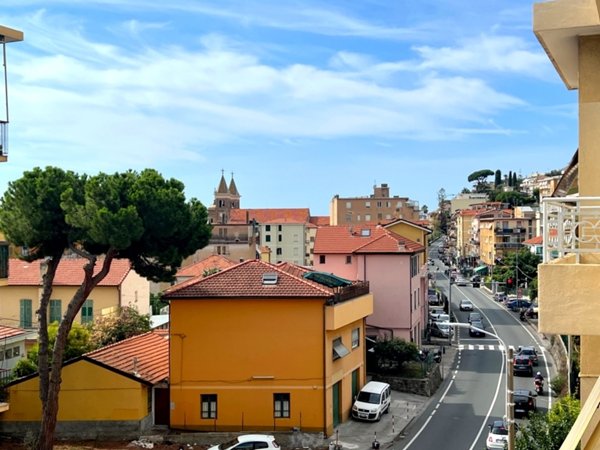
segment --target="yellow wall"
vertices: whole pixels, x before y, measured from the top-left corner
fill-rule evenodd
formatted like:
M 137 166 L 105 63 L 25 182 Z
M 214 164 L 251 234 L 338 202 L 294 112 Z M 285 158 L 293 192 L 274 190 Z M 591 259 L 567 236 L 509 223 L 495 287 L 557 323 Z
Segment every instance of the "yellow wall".
M 59 400 L 59 408 L 58 421 L 64 421 L 141 420 L 149 414 L 148 407 L 148 388 L 143 384 L 86 361 L 82 360 L 64 367 L 62 373 L 62 382 Z M 0 421 L 39 421 L 41 417 L 41 404 L 39 398 L 39 378 L 36 377 L 9 387 L 9 398 L 10 410 L 0 415 Z
M 400 222 L 389 226 L 385 228 L 403 237 L 405 237 L 424 246 L 425 248 L 425 252 L 419 254 L 419 266 L 425 264 L 428 253 L 428 240 L 427 238 L 429 233 L 426 232 L 417 226 L 412 225 L 407 223 Z
M 330 385 L 342 378 L 347 395 L 343 399 L 343 415 L 347 416 L 351 407 L 350 378 L 353 367 L 361 370 L 360 384 L 364 383 L 364 317 L 341 328 L 324 334 L 325 322 L 323 300 L 295 299 L 223 299 L 219 300 L 204 299 L 200 300 L 171 300 L 170 311 L 171 340 L 170 346 L 171 414 L 171 427 L 204 430 L 289 430 L 295 426 L 305 430 L 333 432 Z M 361 327 L 361 345 L 347 356 L 336 361 L 332 360 L 331 339 L 341 336 L 347 348 L 351 350 L 351 329 Z M 273 393 L 289 393 L 291 398 L 291 418 L 273 419 Z M 217 420 L 201 418 L 201 394 L 218 394 Z

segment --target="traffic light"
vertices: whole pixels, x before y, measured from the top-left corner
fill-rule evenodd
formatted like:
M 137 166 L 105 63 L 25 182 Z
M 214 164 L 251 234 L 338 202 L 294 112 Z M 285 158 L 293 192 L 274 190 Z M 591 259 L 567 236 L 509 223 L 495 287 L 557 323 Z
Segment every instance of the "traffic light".
M 508 287 L 512 287 L 513 283 L 513 279 L 512 278 L 508 278 L 507 281 L 507 283 Z

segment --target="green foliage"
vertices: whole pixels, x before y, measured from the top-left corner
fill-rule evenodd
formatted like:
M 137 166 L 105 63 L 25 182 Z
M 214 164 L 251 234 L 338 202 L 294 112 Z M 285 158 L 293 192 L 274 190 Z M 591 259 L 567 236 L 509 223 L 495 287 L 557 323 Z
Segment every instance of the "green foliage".
M 528 283 L 528 290 L 529 298 L 533 300 L 538 298 L 538 278 L 536 277 Z
M 568 433 L 572 427 L 580 411 L 580 405 L 579 401 L 571 397 L 563 397 L 556 402 L 547 414 L 538 413 L 531 415 L 529 421 L 521 427 L 516 439 L 515 446 L 516 450 L 559 450 Z
M 376 357 L 378 370 L 382 372 L 396 372 L 400 371 L 405 363 L 407 362 L 416 360 L 419 354 L 417 346 L 413 343 L 397 338 L 393 338 L 379 341 L 374 346 L 374 350 Z
M 12 371 L 12 377 L 16 378 L 20 378 L 37 372 L 37 364 L 29 358 L 21 358 L 16 364 Z
M 203 271 L 203 277 L 207 277 L 213 274 L 220 272 L 221 269 L 217 268 L 218 267 L 214 267 L 212 268 L 208 268 Z
M 92 330 L 91 343 L 97 348 L 112 344 L 137 335 L 150 331 L 150 319 L 149 315 L 142 315 L 135 308 L 129 307 L 124 307 L 119 310 L 118 314 L 105 316 L 95 320 L 92 326 Z
M 561 374 L 559 374 L 550 381 L 550 385 L 551 389 L 559 395 L 561 395 L 567 386 L 567 380 L 565 376 Z
M 69 332 L 67 339 L 67 343 L 64 354 L 63 361 L 67 361 L 71 359 L 76 358 L 92 350 L 94 347 L 91 341 L 91 333 L 88 328 L 77 323 L 73 323 L 71 330 Z M 59 322 L 53 322 L 48 327 L 49 349 L 49 357 L 52 361 L 52 350 L 55 344 L 59 326 Z M 27 359 L 31 360 L 37 368 L 39 347 L 36 343 L 28 353 Z
M 482 169 L 484 170 L 479 170 L 472 173 L 468 176 L 468 182 L 475 182 L 475 192 L 485 192 L 489 190 L 489 186 L 486 180 L 489 176 L 494 176 L 494 171 L 487 169 Z
M 510 253 L 505 256 L 504 259 L 494 266 L 493 275 L 492 277 L 494 281 L 505 282 L 510 278 L 519 281 L 519 286 L 522 286 L 525 282 L 532 283 L 537 277 L 537 266 L 541 261 L 540 257 L 532 253 L 526 249 L 520 249 L 518 252 Z M 518 277 L 517 274 L 517 265 L 518 267 Z
M 517 191 L 501 191 L 495 190 L 490 196 L 493 200 L 498 202 L 507 203 L 512 207 L 519 206 L 536 204 L 538 200 L 536 196 L 530 196 L 524 193 Z
M 496 169 L 495 174 L 494 187 L 497 188 L 502 184 L 502 178 L 501 171 Z
M 160 310 L 166 306 L 168 306 L 168 302 L 162 300 L 162 296 L 160 293 L 154 294 L 150 293 L 150 304 L 152 312 L 153 315 L 157 315 L 160 314 Z

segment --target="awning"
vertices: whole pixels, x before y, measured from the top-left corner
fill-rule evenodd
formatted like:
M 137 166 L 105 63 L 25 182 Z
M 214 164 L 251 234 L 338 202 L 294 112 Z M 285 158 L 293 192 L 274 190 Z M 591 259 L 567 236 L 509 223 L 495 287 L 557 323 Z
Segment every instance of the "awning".
M 350 353 L 349 351 L 338 338 L 333 343 L 333 347 L 334 359 L 341 358 L 349 354 Z
M 330 273 L 322 272 L 316 272 L 308 272 L 303 275 L 304 278 L 308 279 L 332 288 L 337 287 L 348 286 L 352 284 L 352 282 L 346 279 L 342 278 Z
M 474 269 L 473 268 L 473 273 L 479 274 L 482 275 L 486 275 L 488 272 L 488 267 L 485 265 L 481 265 L 483 266 L 479 266 Z

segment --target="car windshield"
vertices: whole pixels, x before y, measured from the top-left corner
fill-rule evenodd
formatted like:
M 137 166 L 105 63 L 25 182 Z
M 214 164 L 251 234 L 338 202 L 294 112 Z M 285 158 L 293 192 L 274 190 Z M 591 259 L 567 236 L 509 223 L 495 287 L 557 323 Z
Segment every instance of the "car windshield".
M 365 403 L 379 404 L 380 402 L 380 394 L 372 393 L 362 391 L 358 393 L 357 400 L 357 401 Z
M 225 450 L 233 446 L 238 444 L 239 442 L 237 438 L 234 438 L 234 439 L 218 445 L 218 449 L 221 450 Z
M 499 435 L 508 435 L 508 429 L 502 425 L 494 425 L 491 430 L 492 434 Z
M 471 323 L 471 326 L 474 327 L 482 329 L 483 327 L 483 323 L 481 321 L 477 320 L 473 320 Z

